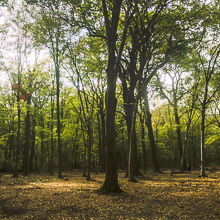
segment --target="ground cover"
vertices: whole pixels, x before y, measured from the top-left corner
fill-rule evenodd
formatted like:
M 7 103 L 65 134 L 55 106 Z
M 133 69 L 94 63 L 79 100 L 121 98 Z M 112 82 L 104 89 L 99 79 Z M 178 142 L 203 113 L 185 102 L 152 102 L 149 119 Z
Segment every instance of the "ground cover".
M 57 179 L 57 175 L 51 176 L 44 174 L 32 174 L 28 177 L 19 176 L 19 178 L 12 178 L 12 174 L 2 173 L 0 180 L 0 219 L 99 219 L 220 219 L 220 169 L 210 169 L 207 172 L 208 178 L 198 178 L 199 171 L 193 171 L 192 174 L 181 174 L 175 173 L 171 176 L 169 171 L 165 170 L 163 174 L 155 175 L 149 172 L 144 173 L 144 177 L 138 178 L 138 183 L 129 182 L 125 177 L 125 172 L 119 172 L 119 180 L 120 186 L 123 192 L 118 194 L 99 195 L 96 191 L 102 184 L 104 180 L 104 173 L 91 173 L 92 181 L 87 181 L 79 171 L 64 172 L 64 180 Z

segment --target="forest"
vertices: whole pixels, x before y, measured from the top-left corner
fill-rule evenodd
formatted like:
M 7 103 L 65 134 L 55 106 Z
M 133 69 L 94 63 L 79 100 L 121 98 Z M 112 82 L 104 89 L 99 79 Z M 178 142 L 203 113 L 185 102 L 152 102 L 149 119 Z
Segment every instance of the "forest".
M 220 1 L 190 0 L 81 0 L 0 0 L 0 172 L 0 185 L 28 184 L 33 181 L 33 175 L 45 176 L 47 183 L 55 175 L 59 184 L 69 179 L 65 177 L 75 174 L 80 182 L 92 185 L 96 175 L 102 175 L 97 181 L 96 189 L 101 195 L 129 190 L 134 191 L 144 178 L 162 178 L 160 183 L 166 182 L 165 177 L 190 178 L 190 171 L 197 181 L 203 183 L 207 178 L 211 178 L 217 194 L 220 194 L 214 180 L 219 177 L 220 146 L 220 65 Z M 110 215 L 99 219 L 122 219 L 127 217 L 115 217 Z M 5 209 L 6 217 L 9 212 L 4 204 L 0 202 Z M 211 219 L 218 219 L 219 211 Z M 166 219 L 179 217 L 170 215 Z M 217 172 L 217 176 L 212 176 L 213 171 Z M 220 203 L 216 198 L 218 208 Z M 21 214 L 18 210 L 14 213 Z
M 220 15 L 220 0 L 209 1 L 147 0 L 113 0 L 109 1 L 49 0 L 2 0 L 0 4 L 0 126 L 0 184 L 2 196 L 0 202 L 0 218 L 24 219 L 33 218 L 76 217 L 83 219 L 132 219 L 160 217 L 171 218 L 219 218 L 219 184 L 220 142 L 219 138 L 220 128 L 219 106 L 220 86 L 219 58 L 220 50 L 219 28 Z M 125 192 L 117 197 L 104 198 L 88 192 L 95 191 L 99 194 Z M 38 200 L 37 207 L 48 212 L 39 214 L 37 208 L 31 203 Z M 66 203 L 52 205 L 51 201 L 56 201 L 55 196 Z M 192 209 L 190 200 L 197 205 L 200 212 Z M 96 205 L 91 206 L 87 199 L 98 201 Z M 212 211 L 205 209 L 207 201 L 212 208 Z M 113 214 L 106 208 L 106 204 L 117 213 Z M 181 203 L 178 192 L 186 197 Z M 74 187 L 72 194 L 66 193 Z M 120 203 L 125 199 L 129 204 Z M 76 204 L 74 198 L 82 202 Z M 41 198 L 46 199 L 45 205 Z M 151 206 L 146 205 L 151 200 Z M 135 208 L 136 212 L 130 213 Z

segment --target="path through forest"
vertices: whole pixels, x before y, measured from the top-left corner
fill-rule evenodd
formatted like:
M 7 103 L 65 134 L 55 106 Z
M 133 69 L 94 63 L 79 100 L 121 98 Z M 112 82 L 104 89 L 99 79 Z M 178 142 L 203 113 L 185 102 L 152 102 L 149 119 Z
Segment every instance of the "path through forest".
M 193 171 L 192 174 L 174 174 L 172 177 L 167 170 L 164 174 L 157 175 L 153 175 L 149 172 L 145 173 L 145 177 L 139 178 L 137 183 L 128 182 L 124 177 L 125 173 L 119 171 L 119 180 L 120 186 L 123 192 L 119 194 L 101 195 L 95 192 L 102 184 L 104 180 L 104 174 L 92 174 L 92 181 L 86 181 L 79 171 L 68 172 L 64 172 L 65 176 L 63 180 L 57 179 L 57 176 L 50 176 L 46 174 L 32 174 L 28 177 L 11 178 L 12 174 L 1 174 L 0 183 L 0 219 L 99 219 L 220 219 L 220 169 L 209 169 L 207 173 L 209 177 L 204 179 L 198 177 L 200 171 Z

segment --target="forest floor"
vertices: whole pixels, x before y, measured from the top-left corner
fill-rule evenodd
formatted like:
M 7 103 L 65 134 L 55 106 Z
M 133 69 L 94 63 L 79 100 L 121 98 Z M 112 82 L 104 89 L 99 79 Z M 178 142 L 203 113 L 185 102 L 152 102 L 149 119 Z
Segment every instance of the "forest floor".
M 163 174 L 154 175 L 150 172 L 143 173 L 145 177 L 138 178 L 138 183 L 128 182 L 128 178 L 124 178 L 125 173 L 119 171 L 119 183 L 123 193 L 115 194 L 100 195 L 96 191 L 102 184 L 104 180 L 104 173 L 91 173 L 92 181 L 87 181 L 79 171 L 63 172 L 65 179 L 57 179 L 57 175 L 51 176 L 47 174 L 31 174 L 27 177 L 19 176 L 19 178 L 12 178 L 12 174 L 2 173 L 0 179 L 0 219 L 96 219 L 162 219 L 220 219 L 220 168 L 217 169 L 210 169 L 206 171 L 208 178 L 198 178 L 199 171 L 192 171 L 192 174 L 182 174 L 174 173 L 172 177 L 169 170 L 164 170 Z

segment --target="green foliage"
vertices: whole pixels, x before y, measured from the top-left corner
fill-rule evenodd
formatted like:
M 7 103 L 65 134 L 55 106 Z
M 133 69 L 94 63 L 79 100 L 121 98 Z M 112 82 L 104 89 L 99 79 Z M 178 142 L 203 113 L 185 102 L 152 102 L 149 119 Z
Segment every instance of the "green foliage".
M 56 89 L 54 73 L 58 66 L 61 77 L 60 87 L 61 127 L 61 135 L 65 164 L 67 168 L 78 162 L 78 167 L 82 167 L 85 146 L 88 146 L 88 136 L 92 135 L 92 157 L 98 163 L 102 156 L 99 147 L 101 127 L 101 116 L 106 117 L 106 108 L 105 101 L 108 79 L 106 72 L 107 67 L 108 49 L 105 23 L 101 1 L 92 1 L 66 0 L 60 1 L 29 0 L 19 8 L 17 4 L 9 9 L 13 16 L 9 18 L 11 27 L 7 24 L 0 30 L 1 40 L 5 42 L 9 40 L 8 34 L 12 31 L 18 49 L 19 42 L 22 46 L 16 53 L 16 60 L 1 65 L 1 70 L 10 76 L 9 84 L 0 87 L 0 160 L 13 161 L 18 124 L 17 107 L 21 106 L 21 153 L 25 140 L 25 115 L 30 109 L 31 117 L 31 144 L 35 143 L 36 163 L 38 167 L 41 159 L 49 163 L 53 144 L 54 146 L 54 164 L 57 164 L 57 118 Z M 176 125 L 174 114 L 174 92 L 178 107 L 183 143 L 187 136 L 186 147 L 186 157 L 198 162 L 201 115 L 201 101 L 204 96 L 205 82 L 209 75 L 203 73 L 212 73 L 208 89 L 208 97 L 206 126 L 210 126 L 206 131 L 205 141 L 206 149 L 214 152 L 219 143 L 219 108 L 218 104 L 220 75 L 218 65 L 213 65 L 219 63 L 219 1 L 208 4 L 204 1 L 152 1 L 142 0 L 140 1 L 123 1 L 119 21 L 117 33 L 116 48 L 110 48 L 115 51 L 116 60 L 122 52 L 122 59 L 118 61 L 122 70 L 125 74 L 125 81 L 128 91 L 133 90 L 133 96 L 139 98 L 138 94 L 147 79 L 152 89 L 150 103 L 152 111 L 152 123 L 161 164 L 170 166 L 178 162 Z M 128 155 L 127 143 L 128 142 L 123 95 L 122 81 L 116 79 L 117 114 L 115 119 L 117 155 L 120 166 L 124 168 Z M 19 83 L 31 97 L 31 105 L 24 100 L 16 101 L 16 93 L 11 91 L 11 85 Z M 142 157 L 140 121 L 136 118 L 137 144 L 138 157 Z M 36 58 L 34 62 L 29 62 L 29 54 L 33 47 L 35 51 L 40 51 L 40 59 Z M 151 159 L 149 139 L 145 139 L 148 165 Z M 112 17 L 110 11 L 116 1 L 106 1 L 109 10 L 107 18 L 111 21 Z M 7 156 L 12 155 L 10 159 L 6 159 L 3 151 L 7 151 Z M 2 61 L 7 57 L 2 49 Z M 45 48 L 49 49 L 49 54 L 45 53 Z M 145 111 L 138 106 L 137 111 Z M 0 1 L 5 5 L 6 1 Z M 158 78 L 153 78 L 157 74 Z

